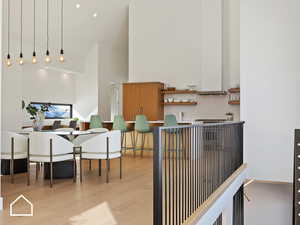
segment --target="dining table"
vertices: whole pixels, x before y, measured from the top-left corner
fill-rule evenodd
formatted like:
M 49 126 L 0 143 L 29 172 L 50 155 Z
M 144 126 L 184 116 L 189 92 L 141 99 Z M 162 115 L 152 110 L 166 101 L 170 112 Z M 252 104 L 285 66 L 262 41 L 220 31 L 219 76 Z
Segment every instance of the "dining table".
M 69 179 L 73 178 L 73 174 L 77 172 L 75 170 L 74 172 L 73 161 L 62 161 L 60 162 L 54 162 L 53 165 L 53 178 L 56 179 Z M 36 132 L 51 133 L 60 136 L 66 139 L 71 142 L 74 142 L 75 139 L 80 136 L 87 135 L 91 136 L 91 137 L 101 133 L 104 133 L 105 131 L 98 132 L 90 131 L 81 131 L 77 130 L 71 131 L 65 131 L 45 130 L 41 130 L 43 131 L 38 131 Z M 50 163 L 43 163 L 44 173 L 44 178 L 46 179 L 50 179 Z M 15 132 L 22 135 L 29 136 L 31 132 L 32 131 L 26 131 L 20 130 L 22 131 Z M 27 164 L 23 164 L 24 166 Z

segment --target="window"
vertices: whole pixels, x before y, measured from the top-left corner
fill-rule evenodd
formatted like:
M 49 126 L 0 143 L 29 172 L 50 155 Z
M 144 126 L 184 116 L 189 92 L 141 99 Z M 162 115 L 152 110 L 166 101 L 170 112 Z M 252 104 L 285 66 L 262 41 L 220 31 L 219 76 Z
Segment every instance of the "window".
M 48 110 L 49 111 L 45 112 L 45 118 L 48 119 L 68 119 L 72 118 L 73 110 L 72 104 L 68 104 L 52 103 L 33 102 L 32 102 L 31 101 L 31 105 L 35 106 L 36 108 L 41 109 L 42 106 L 46 104 L 47 106 L 48 104 Z

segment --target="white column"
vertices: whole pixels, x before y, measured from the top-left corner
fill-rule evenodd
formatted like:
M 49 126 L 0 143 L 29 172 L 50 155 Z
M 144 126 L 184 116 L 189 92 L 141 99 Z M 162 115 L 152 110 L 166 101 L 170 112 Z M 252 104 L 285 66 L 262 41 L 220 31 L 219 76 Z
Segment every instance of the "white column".
M 233 225 L 233 198 L 226 207 L 222 213 L 222 225 Z

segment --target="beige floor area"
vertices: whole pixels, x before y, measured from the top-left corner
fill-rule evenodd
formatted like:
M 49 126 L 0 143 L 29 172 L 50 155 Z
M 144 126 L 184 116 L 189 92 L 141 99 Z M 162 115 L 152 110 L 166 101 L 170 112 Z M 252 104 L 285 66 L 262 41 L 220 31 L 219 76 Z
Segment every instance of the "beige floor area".
M 118 225 L 152 225 L 152 166 L 152 156 L 146 154 L 142 159 L 139 155 L 135 158 L 128 153 L 123 159 L 123 180 L 119 179 L 119 160 L 112 160 L 111 167 L 110 184 L 105 184 L 105 163 L 102 163 L 103 169 L 101 178 L 98 175 L 98 163 L 94 161 L 92 171 L 89 171 L 87 164 L 85 166 L 83 180 L 83 184 L 79 184 L 79 179 L 75 185 L 71 180 L 55 180 L 53 188 L 51 189 L 48 182 L 41 179 L 35 182 L 35 169 L 33 164 L 32 169 L 31 186 L 26 186 L 26 174 L 15 175 L 15 184 L 10 184 L 7 176 L 2 176 L 2 195 L 4 198 L 4 210 L 0 215 L 0 224 L 3 225 L 65 225 Z M 21 193 L 32 202 L 34 206 L 34 217 L 9 217 L 9 204 L 20 195 Z M 16 205 L 21 210 L 28 210 L 21 205 Z

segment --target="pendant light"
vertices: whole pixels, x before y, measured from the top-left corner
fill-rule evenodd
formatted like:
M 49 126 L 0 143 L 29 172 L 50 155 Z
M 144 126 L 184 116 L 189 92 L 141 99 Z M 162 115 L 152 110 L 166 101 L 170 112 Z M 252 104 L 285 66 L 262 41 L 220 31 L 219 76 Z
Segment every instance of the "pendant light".
M 47 45 L 46 56 L 45 61 L 46 63 L 50 63 L 51 61 L 49 49 L 49 0 L 47 0 Z
M 60 62 L 64 62 L 65 60 L 64 56 L 63 43 L 63 27 L 64 29 L 63 24 L 63 20 L 64 22 L 63 17 L 63 8 L 64 10 L 63 4 L 63 0 L 61 0 L 61 47 L 59 60 Z
M 35 25 L 36 17 L 36 0 L 33 0 L 33 7 L 34 5 L 33 12 L 33 25 L 34 23 L 33 30 L 33 50 L 32 63 L 35 64 L 37 63 L 36 52 L 36 48 L 35 43 L 36 45 L 35 41 L 36 43 L 36 23 Z
M 7 53 L 6 64 L 8 67 L 12 66 L 12 63 L 10 55 L 10 0 L 7 0 L 7 10 L 8 8 L 7 14 L 8 18 L 7 16 L 8 27 L 7 34 L 8 34 L 7 43 Z
M 20 53 L 19 64 L 22 65 L 24 64 L 23 54 L 22 50 L 23 46 L 22 40 L 23 36 L 23 0 L 20 0 L 21 5 L 20 9 L 21 7 L 21 11 L 20 18 L 21 18 L 20 23 Z

